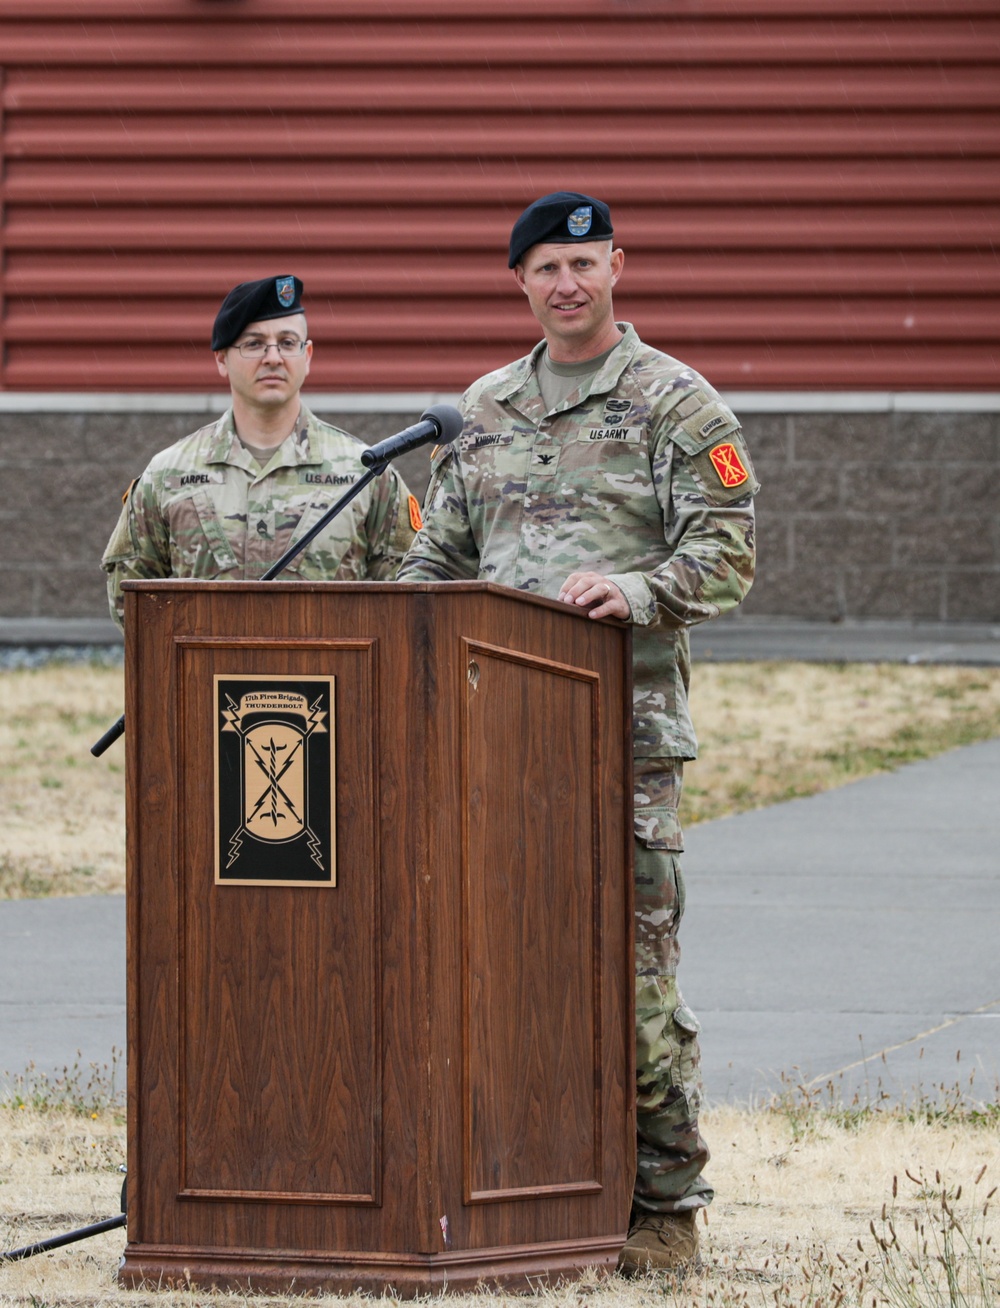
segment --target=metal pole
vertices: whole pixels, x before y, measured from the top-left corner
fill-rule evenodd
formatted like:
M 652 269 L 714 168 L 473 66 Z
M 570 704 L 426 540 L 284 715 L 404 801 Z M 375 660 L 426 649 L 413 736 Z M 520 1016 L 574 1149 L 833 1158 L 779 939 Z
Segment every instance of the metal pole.
M 360 479 L 322 515 L 318 521 L 274 563 L 262 574 L 259 580 L 268 581 L 273 579 L 310 544 L 315 537 L 378 475 L 388 466 L 389 459 L 385 459 L 370 467 Z M 101 755 L 125 732 L 125 714 L 118 719 L 91 748 L 90 753 L 97 758 Z
M 8 1252 L 0 1252 L 0 1263 L 18 1261 L 109 1231 L 125 1226 L 127 1219 L 124 1212 L 117 1216 L 106 1219 L 83 1228 L 57 1236 Z

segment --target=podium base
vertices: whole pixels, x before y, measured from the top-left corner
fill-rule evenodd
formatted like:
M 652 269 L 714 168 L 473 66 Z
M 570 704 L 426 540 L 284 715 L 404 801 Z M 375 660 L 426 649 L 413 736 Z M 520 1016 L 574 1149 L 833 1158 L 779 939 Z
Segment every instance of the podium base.
M 478 1286 L 523 1290 L 576 1278 L 589 1268 L 613 1269 L 628 1233 L 615 1236 L 508 1247 L 444 1252 L 429 1255 L 363 1252 L 296 1252 L 191 1248 L 172 1246 L 127 1245 L 118 1274 L 119 1284 L 128 1288 L 189 1288 L 269 1292 L 327 1292 L 345 1294 L 355 1292 L 410 1298 L 452 1290 L 471 1290 Z

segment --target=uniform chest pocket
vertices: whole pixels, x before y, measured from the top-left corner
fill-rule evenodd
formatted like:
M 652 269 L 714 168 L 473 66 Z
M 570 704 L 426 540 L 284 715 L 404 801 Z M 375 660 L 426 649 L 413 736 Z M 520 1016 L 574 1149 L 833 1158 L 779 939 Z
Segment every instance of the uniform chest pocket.
M 179 575 L 208 576 L 227 572 L 239 566 L 238 560 L 221 522 L 215 501 L 207 491 L 197 490 L 174 501 L 169 514 L 172 554 L 176 571 Z M 208 566 L 206 554 L 214 561 L 214 568 Z
M 640 502 L 645 502 L 645 497 L 652 492 L 653 480 L 645 427 L 640 425 L 626 426 L 595 426 L 581 427 L 566 454 L 581 470 L 585 469 L 598 478 L 598 484 L 603 492 L 611 491 L 640 496 Z
M 474 433 L 461 439 L 459 443 L 459 457 L 462 475 L 468 488 L 475 493 L 491 496 L 513 479 L 523 479 L 527 449 L 524 439 L 518 439 L 516 432 L 496 432 L 492 433 Z

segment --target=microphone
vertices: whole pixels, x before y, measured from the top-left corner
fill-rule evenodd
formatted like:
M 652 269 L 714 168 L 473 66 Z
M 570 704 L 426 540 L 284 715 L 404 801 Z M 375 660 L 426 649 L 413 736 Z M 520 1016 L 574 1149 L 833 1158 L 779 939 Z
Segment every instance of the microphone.
M 440 444 L 450 443 L 460 433 L 464 422 L 461 414 L 454 406 L 446 404 L 435 404 L 425 410 L 420 421 L 366 449 L 360 456 L 361 463 L 367 468 L 380 471 L 388 461 L 433 440 Z

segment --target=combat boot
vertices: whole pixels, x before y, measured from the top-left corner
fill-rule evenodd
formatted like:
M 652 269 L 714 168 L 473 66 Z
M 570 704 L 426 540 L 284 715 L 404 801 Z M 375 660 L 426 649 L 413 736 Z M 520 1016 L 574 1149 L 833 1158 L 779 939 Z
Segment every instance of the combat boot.
M 647 1272 L 663 1270 L 682 1274 L 698 1266 L 698 1233 L 696 1223 L 697 1209 L 677 1213 L 635 1212 L 626 1243 L 620 1252 L 617 1265 L 619 1272 L 626 1276 L 633 1276 Z

